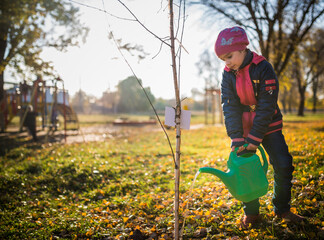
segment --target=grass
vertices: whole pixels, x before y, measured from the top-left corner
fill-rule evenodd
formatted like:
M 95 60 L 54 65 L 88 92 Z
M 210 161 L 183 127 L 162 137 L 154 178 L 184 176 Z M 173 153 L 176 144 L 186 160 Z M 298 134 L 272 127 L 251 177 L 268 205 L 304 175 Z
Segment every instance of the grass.
M 104 142 L 94 142 L 65 145 L 57 144 L 42 144 L 28 143 L 7 151 L 0 159 L 0 239 L 162 239 L 172 239 L 173 229 L 174 165 L 166 140 L 162 132 L 138 132 L 137 134 L 109 139 Z M 181 225 L 185 219 L 184 238 L 189 239 L 321 239 L 324 235 L 324 158 L 323 154 L 324 138 L 324 120 L 315 118 L 311 120 L 297 121 L 293 118 L 285 124 L 284 133 L 294 160 L 295 167 L 292 194 L 292 210 L 308 217 L 309 221 L 306 225 L 296 226 L 279 220 L 274 217 L 271 203 L 273 179 L 271 166 L 268 176 L 270 183 L 270 189 L 267 195 L 261 198 L 261 212 L 265 220 L 259 229 L 241 230 L 238 225 L 238 220 L 242 214 L 241 203 L 232 198 L 225 187 L 215 176 L 200 173 L 191 193 L 190 189 L 194 176 L 201 166 L 211 166 L 225 171 L 230 142 L 223 126 L 209 126 L 196 130 L 182 131 L 181 164 L 180 205 Z M 175 134 L 174 130 L 167 130 L 174 145 Z
M 284 117 L 284 121 L 289 122 L 308 122 L 319 121 L 323 121 L 324 119 L 324 113 L 318 113 L 314 114 L 310 112 L 306 112 L 304 116 L 298 116 L 295 114 L 285 114 Z
M 86 114 L 78 114 L 79 122 L 81 126 L 90 126 L 104 124 L 110 124 L 118 118 L 126 118 L 132 120 L 138 121 L 143 120 L 147 120 L 151 117 L 156 118 L 153 112 L 152 113 L 142 114 L 93 114 L 90 115 Z M 320 113 L 314 114 L 310 112 L 306 112 L 304 117 L 300 117 L 295 114 L 284 114 L 284 121 L 289 122 L 295 122 L 316 121 L 320 121 L 324 119 L 324 113 Z M 204 112 L 198 111 L 197 112 L 193 111 L 191 115 L 191 124 L 200 124 L 205 123 L 205 117 Z M 19 116 L 15 116 L 9 126 L 19 126 Z M 213 121 L 211 113 L 208 113 L 208 124 L 212 124 Z M 164 112 L 159 112 L 159 117 L 163 123 L 164 120 Z M 220 118 L 217 113 L 215 116 L 215 123 L 220 123 Z M 64 118 L 60 115 L 59 118 L 59 122 L 62 123 L 60 127 L 63 127 Z M 39 117 L 37 122 L 38 126 L 41 126 L 41 118 Z

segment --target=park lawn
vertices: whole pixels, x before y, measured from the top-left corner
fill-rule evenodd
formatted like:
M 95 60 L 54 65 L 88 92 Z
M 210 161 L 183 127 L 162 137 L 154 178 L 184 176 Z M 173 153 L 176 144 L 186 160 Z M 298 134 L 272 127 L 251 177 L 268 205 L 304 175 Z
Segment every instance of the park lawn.
M 27 144 L 10 150 L 0 159 L 0 239 L 132 239 L 172 239 L 174 223 L 173 210 L 174 184 L 174 164 L 167 141 L 163 133 L 159 132 L 140 133 L 125 137 L 110 139 L 104 142 L 92 142 L 67 145 L 57 144 Z M 292 195 L 292 210 L 309 218 L 309 223 L 301 226 L 295 226 L 275 218 L 272 209 L 271 200 L 273 186 L 272 167 L 268 174 L 270 189 L 267 195 L 261 198 L 261 212 L 265 221 L 258 229 L 244 230 L 239 228 L 239 219 L 242 215 L 241 203 L 233 199 L 219 179 L 210 174 L 200 174 L 191 191 L 192 181 L 199 168 L 203 166 L 210 166 L 225 170 L 230 141 L 226 135 L 225 128 L 220 126 L 209 126 L 194 130 L 182 131 L 181 180 L 180 226 L 184 223 L 184 239 L 211 239 L 319 239 L 324 237 L 324 155 L 324 120 L 320 121 L 292 121 L 285 124 L 284 133 L 294 159 L 295 168 Z M 174 130 L 167 130 L 174 145 L 175 134 Z

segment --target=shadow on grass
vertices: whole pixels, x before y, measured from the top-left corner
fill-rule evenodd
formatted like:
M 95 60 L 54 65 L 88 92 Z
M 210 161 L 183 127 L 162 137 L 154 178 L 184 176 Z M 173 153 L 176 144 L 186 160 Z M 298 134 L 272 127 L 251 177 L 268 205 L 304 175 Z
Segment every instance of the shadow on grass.
M 59 197 L 60 195 L 71 196 L 74 194 L 81 195 L 95 201 L 105 197 L 107 198 L 132 192 L 136 195 L 136 190 L 133 189 L 139 187 L 134 183 L 121 183 L 117 172 L 111 169 L 107 169 L 103 171 L 97 172 L 90 169 L 80 169 L 76 164 L 72 163 L 55 168 L 48 167 L 48 162 L 36 161 L 27 162 L 29 161 L 21 163 L 21 167 L 17 168 L 13 174 L 0 176 L 0 203 L 1 209 L 10 209 L 12 204 L 23 201 L 48 198 L 54 199 Z M 112 184 L 110 188 L 104 192 L 102 191 L 96 191 L 96 189 L 102 189 L 107 182 L 114 182 L 117 184 Z M 8 161 L 13 161 L 12 159 Z
M 35 150 L 37 149 L 41 149 L 41 145 L 45 143 L 48 143 L 61 142 L 64 140 L 65 136 L 63 133 L 59 132 L 51 132 L 53 133 L 47 135 L 46 133 L 42 132 L 43 133 L 39 135 L 40 131 L 38 132 L 37 137 L 37 141 L 32 141 L 34 140 L 30 137 L 32 136 L 27 136 L 18 131 L 11 131 L 13 132 L 0 133 L 0 157 L 5 155 L 13 149 L 23 146 L 26 148 Z

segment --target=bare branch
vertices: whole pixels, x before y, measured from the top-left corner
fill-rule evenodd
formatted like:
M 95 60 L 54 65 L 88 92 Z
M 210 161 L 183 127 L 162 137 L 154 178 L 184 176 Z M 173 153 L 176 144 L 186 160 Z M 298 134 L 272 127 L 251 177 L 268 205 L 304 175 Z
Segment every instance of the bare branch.
M 159 50 L 157 53 L 158 54 L 156 54 L 151 58 L 153 59 L 158 56 L 162 49 L 163 43 L 161 42 Z
M 255 9 L 252 6 L 252 4 L 250 0 L 246 5 L 246 7 L 247 7 L 252 18 L 252 20 L 256 29 L 257 35 L 258 33 L 260 48 L 261 48 L 261 52 L 263 53 L 265 49 L 263 41 L 263 33 L 261 28 L 260 30 L 259 24 L 256 17 L 255 13 Z
M 115 18 L 123 20 L 131 21 L 135 21 L 137 20 L 125 18 L 119 17 L 108 12 L 104 9 L 102 9 L 86 4 L 78 2 L 73 0 L 68 0 L 71 2 L 85 7 L 94 9 L 98 11 L 104 12 L 104 13 L 109 15 Z
M 170 47 L 171 47 L 171 45 L 167 43 L 162 39 L 156 35 L 156 34 L 151 31 L 140 21 L 139 20 L 133 12 L 120 0 L 117 1 L 124 6 L 135 19 L 142 27 L 156 38 L 160 40 L 163 43 Z
M 187 50 L 183 47 L 182 43 L 184 31 L 184 29 L 186 18 L 185 19 L 186 7 L 185 9 L 186 4 L 185 0 L 184 0 L 183 9 L 183 22 L 181 35 L 180 40 L 180 42 L 177 38 L 177 40 L 179 43 L 179 50 L 178 48 L 179 53 L 178 60 L 179 58 L 178 69 L 178 73 L 179 89 L 180 87 L 180 80 L 181 78 L 180 79 L 181 69 L 181 60 L 180 62 L 181 56 L 181 52 L 182 52 L 181 50 L 182 48 L 189 54 Z M 179 17 L 181 13 L 179 11 Z

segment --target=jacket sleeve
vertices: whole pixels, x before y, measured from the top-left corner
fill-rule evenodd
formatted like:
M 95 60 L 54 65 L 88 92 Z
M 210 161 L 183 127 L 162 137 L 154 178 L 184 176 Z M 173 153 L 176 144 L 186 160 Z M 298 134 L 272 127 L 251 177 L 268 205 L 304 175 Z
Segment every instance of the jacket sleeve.
M 239 146 L 244 145 L 245 141 L 243 137 L 242 116 L 242 110 L 240 101 L 238 97 L 235 93 L 234 86 L 232 86 L 232 82 L 228 73 L 224 70 L 223 77 L 221 88 L 221 93 L 222 105 L 227 133 L 229 137 L 230 137 L 232 141 L 231 146 Z
M 277 77 L 270 63 L 266 61 L 264 61 L 257 65 L 258 70 L 255 71 L 261 72 L 259 76 L 260 81 L 260 85 L 258 95 L 258 101 L 256 109 L 256 115 L 254 119 L 252 128 L 246 139 L 247 142 L 258 146 L 262 141 L 268 129 L 268 127 L 272 120 L 272 118 L 275 113 L 278 98 L 279 86 Z

